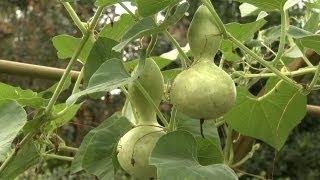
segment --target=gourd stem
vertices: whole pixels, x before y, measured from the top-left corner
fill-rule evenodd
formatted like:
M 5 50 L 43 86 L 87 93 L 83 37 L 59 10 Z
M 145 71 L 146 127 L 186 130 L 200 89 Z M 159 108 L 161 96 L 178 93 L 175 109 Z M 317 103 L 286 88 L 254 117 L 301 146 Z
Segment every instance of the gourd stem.
M 248 160 L 253 157 L 253 156 L 255 152 L 256 151 L 260 148 L 260 144 L 254 144 L 252 147 L 251 151 L 244 157 L 242 159 L 235 163 L 230 166 L 233 168 L 235 168 L 240 166 L 246 162 Z
M 71 3 L 66 2 L 62 2 L 62 4 L 65 8 L 75 24 L 79 29 L 83 35 L 84 33 L 85 35 L 86 29 L 86 28 L 83 23 L 78 16 L 70 4 Z
M 303 93 L 307 95 L 308 94 L 313 90 L 318 81 L 320 74 L 320 62 L 319 65 L 318 65 L 315 73 L 313 78 L 311 82 L 307 87 L 306 91 Z
M 226 134 L 227 134 L 224 150 L 224 163 L 227 164 L 229 163 L 231 149 L 233 149 L 232 146 L 232 129 L 230 128 L 225 125 L 224 127 L 225 127 Z
M 190 63 L 190 61 L 188 57 L 182 49 L 179 44 L 167 30 L 166 30 L 163 32 L 169 40 L 174 45 L 178 51 L 181 57 L 180 56 L 181 65 L 182 63 L 182 68 L 185 69 L 187 68 L 187 63 Z
M 280 61 L 283 55 L 285 47 L 286 41 L 287 32 L 288 26 L 287 18 L 287 14 L 285 10 L 281 10 L 280 12 L 281 16 L 281 29 L 280 40 L 277 54 L 276 55 L 276 56 L 272 62 L 275 65 L 277 65 L 278 61 Z
M 177 109 L 173 106 L 171 111 L 171 115 L 169 123 L 169 128 L 168 126 L 169 131 L 175 131 L 176 129 L 175 130 L 176 124 L 176 117 Z
M 262 96 L 257 98 L 258 101 L 261 101 L 266 98 L 270 95 L 273 94 L 274 91 L 276 91 L 276 89 L 280 86 L 283 81 L 281 80 L 278 82 L 277 83 L 270 91 L 266 93 Z
M 144 88 L 139 81 L 135 81 L 135 85 L 136 84 L 138 88 L 145 97 L 150 104 L 152 105 L 158 116 L 160 120 L 163 124 L 166 127 L 170 126 L 169 125 L 167 121 L 161 112 L 158 107 L 154 102 L 148 93 Z
M 75 159 L 72 157 L 62 156 L 54 154 L 50 154 L 42 153 L 42 155 L 44 158 L 55 159 L 67 161 L 72 161 Z
M 158 38 L 158 34 L 155 34 L 151 36 L 151 40 L 146 51 L 146 55 L 148 58 L 151 54 L 157 42 Z
M 235 77 L 241 77 L 239 76 L 246 78 L 265 78 L 274 77 L 278 76 L 274 73 L 269 73 L 251 74 L 245 74 L 236 71 L 231 75 Z M 317 71 L 317 67 L 312 67 L 308 68 L 304 68 L 294 71 L 282 72 L 283 75 L 289 76 L 293 77 L 302 75 L 311 73 L 315 73 Z

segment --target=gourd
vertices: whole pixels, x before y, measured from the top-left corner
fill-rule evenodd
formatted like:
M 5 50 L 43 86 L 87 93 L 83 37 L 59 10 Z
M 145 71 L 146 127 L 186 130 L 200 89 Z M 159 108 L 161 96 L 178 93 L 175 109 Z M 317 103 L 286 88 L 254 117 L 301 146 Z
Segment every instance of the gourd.
M 149 157 L 159 138 L 165 134 L 162 127 L 157 122 L 156 113 L 152 105 L 151 105 L 140 91 L 137 85 L 138 81 L 145 90 L 146 90 L 152 99 L 157 105 L 161 102 L 164 89 L 164 81 L 161 72 L 159 68 L 153 59 L 146 59 L 146 62 L 144 70 L 136 82 L 131 83 L 128 88 L 128 92 L 130 97 L 130 101 L 136 115 L 136 127 L 132 129 L 123 136 L 118 143 L 117 149 L 118 153 L 117 157 L 120 165 L 126 172 L 139 179 L 156 179 L 156 167 L 149 164 Z
M 204 6 L 200 6 L 196 12 L 189 28 L 188 36 L 190 47 L 196 61 L 191 67 L 178 74 L 173 83 L 170 92 L 170 99 L 172 104 L 181 112 L 193 118 L 202 120 L 215 119 L 220 117 L 231 109 L 235 103 L 236 95 L 236 89 L 233 81 L 227 73 L 213 63 L 212 59 L 218 50 L 222 40 L 221 34 L 216 25 L 215 21 L 210 18 L 211 15 L 208 9 Z

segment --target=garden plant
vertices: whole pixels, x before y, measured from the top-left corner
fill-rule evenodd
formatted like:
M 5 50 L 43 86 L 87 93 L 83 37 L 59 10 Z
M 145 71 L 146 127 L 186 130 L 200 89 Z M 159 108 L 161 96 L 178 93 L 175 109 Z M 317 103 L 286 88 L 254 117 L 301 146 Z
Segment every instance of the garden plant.
M 124 172 L 134 179 L 165 180 L 188 180 L 211 179 L 223 180 L 236 179 L 246 176 L 262 179 L 273 178 L 244 172 L 240 168 L 254 155 L 259 154 L 260 143 L 264 143 L 280 152 L 292 130 L 302 121 L 307 112 L 307 97 L 313 91 L 319 90 L 320 65 L 310 61 L 306 55 L 310 52 L 320 53 L 319 15 L 314 10 L 320 8 L 319 1 L 303 2 L 299 0 L 237 0 L 241 5 L 243 16 L 251 14 L 256 18 L 250 23 L 223 23 L 215 9 L 214 1 L 200 0 L 188 29 L 188 46 L 182 48 L 168 29 L 189 13 L 190 2 L 181 0 L 129 0 L 138 10 L 133 11 L 121 0 L 95 0 L 96 10 L 94 16 L 85 22 L 81 21 L 71 4 L 72 0 L 59 0 L 83 37 L 75 37 L 65 34 L 57 35 L 51 39 L 60 59 L 68 59 L 68 64 L 58 82 L 44 92 L 36 92 L 0 83 L 0 179 L 9 180 L 14 179 L 41 161 L 48 159 L 57 159 L 70 162 L 70 173 L 83 172 L 94 175 L 99 179 L 119 179 L 117 173 Z M 65 125 L 73 118 L 86 99 L 98 99 L 108 92 L 118 88 L 125 95 L 126 99 L 122 110 L 105 119 L 100 125 L 87 133 L 79 147 L 69 147 L 55 130 Z M 161 33 L 176 47 L 172 52 L 176 57 L 172 59 L 151 55 Z M 120 6 L 128 12 L 120 16 L 119 20 L 106 23 L 101 30 L 97 28 L 105 9 L 116 4 Z M 301 28 L 290 23 L 290 11 L 298 5 L 306 6 L 310 12 L 307 20 Z M 234 146 L 243 135 L 256 139 L 245 154 L 240 156 Z M 123 51 L 132 43 L 138 43 L 139 58 L 129 61 L 123 61 Z M 270 13 L 277 13 L 281 19 L 281 25 L 265 28 Z M 290 65 L 296 58 L 302 58 L 306 66 L 293 70 Z M 71 88 L 72 92 L 64 103 L 57 101 L 64 90 Z M 81 71 L 72 78 L 72 68 L 78 60 L 82 65 Z M 170 104 L 170 115 L 163 113 L 159 107 L 161 103 Z M 307 83 L 303 83 L 297 78 L 303 75 L 311 75 Z M 257 93 L 252 93 L 251 88 L 258 84 L 263 84 Z M 164 68 L 174 61 L 178 63 L 178 68 Z M 158 14 L 164 14 L 164 19 L 158 20 Z M 67 156 L 60 152 L 70 152 L 73 156 Z M 271 47 L 275 43 L 277 47 L 275 52 Z

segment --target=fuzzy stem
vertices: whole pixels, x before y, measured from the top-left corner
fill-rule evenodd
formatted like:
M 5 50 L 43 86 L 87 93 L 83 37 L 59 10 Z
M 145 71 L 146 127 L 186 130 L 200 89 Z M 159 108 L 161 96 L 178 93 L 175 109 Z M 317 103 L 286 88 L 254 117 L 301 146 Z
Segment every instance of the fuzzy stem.
M 158 107 L 154 102 L 148 93 L 143 87 L 140 82 L 137 81 L 135 82 L 138 88 L 145 97 L 147 100 L 153 107 L 161 121 L 164 125 L 166 127 L 170 126 L 169 125 L 167 121 L 161 112 Z
M 151 54 L 157 42 L 158 38 L 158 34 L 155 34 L 151 36 L 151 40 L 146 51 L 146 55 L 148 58 Z
M 187 63 L 191 62 L 190 61 L 188 57 L 184 52 L 180 46 L 179 44 L 167 30 L 166 30 L 163 32 L 169 40 L 176 48 L 181 56 L 180 60 L 182 65 L 183 69 L 186 69 L 187 67 Z
M 72 157 L 62 156 L 54 154 L 48 154 L 44 153 L 41 155 L 45 158 L 51 159 L 55 159 L 67 161 L 72 161 L 75 159 Z
M 225 128 L 227 135 L 226 141 L 224 149 L 224 163 L 227 164 L 229 163 L 230 157 L 230 153 L 232 149 L 232 129 L 228 127 L 225 124 Z
M 63 5 L 72 19 L 76 26 L 78 27 L 82 34 L 85 34 L 86 30 L 86 28 L 83 23 L 77 15 L 76 13 L 70 4 L 71 3 L 66 2 L 62 2 Z
M 245 163 L 246 161 L 253 157 L 253 155 L 255 152 L 256 151 L 260 148 L 260 144 L 255 144 L 254 146 L 253 144 L 251 151 L 243 158 L 237 162 L 231 165 L 232 168 L 238 167 Z
M 176 123 L 177 125 L 176 120 L 176 116 L 177 110 L 174 106 L 171 111 L 171 115 L 168 128 L 170 132 L 171 131 L 175 131 Z
M 277 54 L 276 55 L 276 56 L 272 62 L 276 65 L 281 59 L 283 55 L 285 47 L 286 41 L 287 32 L 288 26 L 287 18 L 287 14 L 285 10 L 281 10 L 280 12 L 281 16 L 281 29 L 280 40 Z

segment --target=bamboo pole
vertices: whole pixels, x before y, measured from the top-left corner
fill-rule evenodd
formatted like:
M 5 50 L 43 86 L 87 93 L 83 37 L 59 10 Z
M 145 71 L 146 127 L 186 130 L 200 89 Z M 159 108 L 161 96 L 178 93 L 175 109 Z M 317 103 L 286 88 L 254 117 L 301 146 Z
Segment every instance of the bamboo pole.
M 37 65 L 24 63 L 5 60 L 0 59 L 0 73 L 3 73 L 15 75 L 26 76 L 43 79 L 58 80 L 61 78 L 65 70 L 63 69 L 50 67 Z M 79 71 L 71 71 L 71 78 L 74 82 L 76 80 L 79 74 Z

